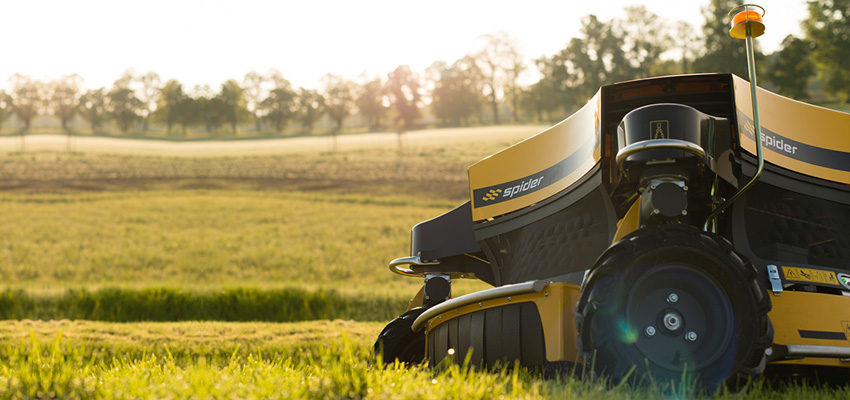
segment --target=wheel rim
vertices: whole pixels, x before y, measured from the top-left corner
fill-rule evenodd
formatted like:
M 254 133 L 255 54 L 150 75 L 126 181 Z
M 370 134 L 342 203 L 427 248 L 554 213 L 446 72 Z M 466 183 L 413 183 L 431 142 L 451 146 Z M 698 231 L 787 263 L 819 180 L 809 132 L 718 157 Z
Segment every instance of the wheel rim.
M 625 324 L 633 334 L 627 336 L 641 355 L 653 365 L 675 372 L 698 371 L 725 356 L 735 356 L 729 347 L 734 345 L 735 329 L 734 313 L 729 298 L 718 282 L 694 266 L 686 263 L 668 263 L 653 267 L 639 278 L 629 290 L 625 310 Z

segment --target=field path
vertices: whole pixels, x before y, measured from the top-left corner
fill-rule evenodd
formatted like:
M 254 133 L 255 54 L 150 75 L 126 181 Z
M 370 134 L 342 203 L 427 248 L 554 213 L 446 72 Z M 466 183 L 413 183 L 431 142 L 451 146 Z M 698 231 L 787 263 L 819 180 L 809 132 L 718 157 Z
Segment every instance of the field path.
M 73 136 L 72 147 L 75 152 L 132 155 L 142 155 L 204 157 L 267 155 L 326 152 L 332 149 L 333 140 L 331 136 L 298 137 L 273 139 L 218 140 L 177 141 L 146 139 L 132 139 L 86 136 Z M 534 125 L 435 129 L 408 132 L 401 135 L 402 145 L 405 149 L 421 149 L 433 146 L 448 147 L 473 145 L 477 143 L 500 141 L 517 141 L 541 131 L 545 127 Z M 399 147 L 399 135 L 393 132 L 385 133 L 350 134 L 337 136 L 338 151 L 377 149 L 393 150 Z M 51 151 L 62 152 L 67 150 L 68 136 L 56 134 L 32 134 L 25 137 L 26 152 Z M 0 153 L 18 152 L 21 148 L 21 138 L 17 136 L 0 137 Z

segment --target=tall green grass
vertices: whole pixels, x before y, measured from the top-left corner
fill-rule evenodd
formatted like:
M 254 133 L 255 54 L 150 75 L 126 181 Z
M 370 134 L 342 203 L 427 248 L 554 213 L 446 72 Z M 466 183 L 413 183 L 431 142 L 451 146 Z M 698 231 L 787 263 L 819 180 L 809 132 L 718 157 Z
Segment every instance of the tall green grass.
M 284 322 L 327 319 L 347 319 L 361 321 L 388 321 L 402 313 L 406 308 L 410 295 L 405 298 L 403 292 L 395 296 L 346 295 L 333 290 L 308 290 L 297 288 L 265 289 L 251 288 L 229 288 L 213 290 L 183 290 L 175 288 L 154 287 L 135 289 L 122 288 L 74 289 L 50 293 L 35 293 L 20 289 L 7 289 L 0 292 L 0 319 L 19 319 L 52 320 L 64 319 L 120 322 L 143 321 L 257 321 Z
M 220 399 L 226 398 L 265 399 L 365 398 L 386 399 L 658 399 L 846 399 L 850 394 L 849 388 L 824 388 L 805 383 L 769 385 L 761 378 L 740 392 L 697 393 L 690 388 L 658 383 L 637 387 L 593 379 L 579 371 L 546 376 L 539 371 L 514 368 L 477 369 L 445 364 L 433 369 L 395 364 L 384 365 L 373 361 L 369 332 L 379 328 L 372 324 L 365 329 L 356 325 L 347 327 L 354 333 L 348 336 L 339 325 L 286 324 L 281 328 L 266 324 L 128 324 L 103 324 L 87 323 L 84 329 L 66 326 L 67 334 L 60 327 L 7 339 L 0 351 L 0 398 Z M 197 351 L 186 353 L 185 346 L 203 346 L 192 342 L 194 334 L 202 331 L 215 348 L 227 342 L 215 339 L 214 330 L 261 330 L 263 332 L 231 340 L 230 353 Z M 159 330 L 170 337 L 166 345 L 152 346 L 141 341 L 120 343 L 120 339 L 93 341 L 79 335 L 85 328 L 91 336 L 116 330 L 133 337 L 133 329 L 144 332 Z M 277 342 L 276 354 L 256 347 L 256 340 L 270 332 L 280 335 L 266 339 L 265 344 Z M 285 332 L 297 333 L 314 328 L 315 338 L 290 339 Z M 244 343 L 249 350 L 239 350 Z M 333 337 L 321 338 L 329 332 Z

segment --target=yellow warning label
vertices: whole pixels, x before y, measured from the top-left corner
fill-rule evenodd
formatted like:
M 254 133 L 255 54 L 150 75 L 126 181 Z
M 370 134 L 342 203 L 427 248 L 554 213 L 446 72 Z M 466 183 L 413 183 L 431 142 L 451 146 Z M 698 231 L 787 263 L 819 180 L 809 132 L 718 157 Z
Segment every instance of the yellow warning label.
M 781 266 L 786 280 L 819 283 L 839 285 L 835 272 L 828 271 L 805 268 Z
M 850 338 L 850 321 L 842 321 L 842 323 L 844 330 L 845 334 Z
M 655 121 L 650 121 L 650 131 L 652 139 L 669 139 L 669 120 L 659 120 Z

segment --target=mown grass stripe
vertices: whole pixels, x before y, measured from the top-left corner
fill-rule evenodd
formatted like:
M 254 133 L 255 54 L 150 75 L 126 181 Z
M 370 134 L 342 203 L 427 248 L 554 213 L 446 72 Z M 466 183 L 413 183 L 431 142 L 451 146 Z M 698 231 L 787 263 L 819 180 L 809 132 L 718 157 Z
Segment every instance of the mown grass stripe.
M 407 303 L 397 297 L 343 295 L 333 290 L 318 290 L 312 291 L 295 288 L 273 289 L 239 288 L 202 291 L 161 288 L 128 289 L 124 288 L 103 288 L 94 290 L 73 289 L 51 294 L 39 294 L 20 289 L 7 289 L 0 292 L 0 319 L 12 319 L 55 320 L 62 319 L 119 322 L 148 321 L 253 321 L 286 322 L 328 319 L 343 319 L 361 321 L 389 321 L 403 311 Z

